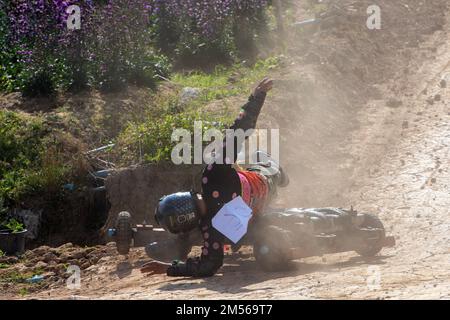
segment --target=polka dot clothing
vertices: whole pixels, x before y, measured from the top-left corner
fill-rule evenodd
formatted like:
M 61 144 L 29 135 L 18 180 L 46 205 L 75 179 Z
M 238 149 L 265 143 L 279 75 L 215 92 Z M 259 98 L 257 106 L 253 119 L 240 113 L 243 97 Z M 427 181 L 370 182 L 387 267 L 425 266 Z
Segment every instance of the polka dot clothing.
M 176 263 L 168 269 L 168 275 L 175 276 L 190 276 L 201 277 L 214 275 L 223 263 L 223 258 L 224 254 L 223 250 L 224 236 L 212 226 L 211 220 L 222 207 L 225 204 L 229 202 L 241 194 L 241 184 L 240 179 L 236 171 L 232 166 L 236 159 L 243 145 L 237 145 L 237 139 L 235 138 L 234 143 L 226 143 L 227 137 L 222 144 L 222 149 L 216 150 L 215 159 L 212 163 L 206 166 L 201 179 L 202 185 L 202 194 L 206 204 L 207 210 L 207 215 L 200 220 L 200 228 L 204 241 L 201 257 L 194 259 L 189 259 L 184 263 Z M 265 100 L 265 92 L 257 96 L 251 96 L 248 102 L 242 109 L 230 130 L 243 129 L 244 131 L 255 128 L 257 119 Z M 234 150 L 227 150 L 228 145 L 234 145 Z

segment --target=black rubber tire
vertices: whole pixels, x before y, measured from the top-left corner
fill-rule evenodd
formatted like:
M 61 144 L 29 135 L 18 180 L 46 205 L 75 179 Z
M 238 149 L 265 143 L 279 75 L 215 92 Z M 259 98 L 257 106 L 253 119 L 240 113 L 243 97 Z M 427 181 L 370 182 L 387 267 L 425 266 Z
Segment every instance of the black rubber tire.
M 384 226 L 382 222 L 376 215 L 372 214 L 365 214 L 364 213 L 365 217 L 363 224 L 359 227 L 362 228 L 373 228 L 382 229 L 382 236 L 377 243 L 368 245 L 366 248 L 356 250 L 356 252 L 360 255 L 364 257 L 372 257 L 378 254 L 382 249 L 383 248 L 382 243 L 385 237 L 385 230 Z
M 257 262 L 264 271 L 271 272 L 285 271 L 290 269 L 291 263 L 290 256 L 288 251 L 291 246 L 289 232 L 279 227 L 271 225 L 262 229 L 255 238 L 255 242 L 253 246 L 253 253 Z
M 127 212 L 121 212 L 118 216 L 116 223 L 116 245 L 118 253 L 122 255 L 127 255 L 130 250 L 133 233 L 131 219 L 131 215 Z

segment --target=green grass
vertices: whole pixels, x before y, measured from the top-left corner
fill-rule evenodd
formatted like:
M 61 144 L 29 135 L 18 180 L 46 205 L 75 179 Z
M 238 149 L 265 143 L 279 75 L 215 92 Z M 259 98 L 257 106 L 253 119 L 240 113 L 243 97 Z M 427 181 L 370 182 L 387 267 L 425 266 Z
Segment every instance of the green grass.
M 150 163 L 167 162 L 171 160 L 171 150 L 177 144 L 171 141 L 171 136 L 174 129 L 186 129 L 193 133 L 194 121 L 203 121 L 204 130 L 211 128 L 222 130 L 231 124 L 236 115 L 229 112 L 227 108 L 214 114 L 204 112 L 204 107 L 213 101 L 224 99 L 221 103 L 226 106 L 226 98 L 234 96 L 249 95 L 253 86 L 279 64 L 279 57 L 272 57 L 265 60 L 261 60 L 251 67 L 247 67 L 239 64 L 229 67 L 217 67 L 213 73 L 207 73 L 198 71 L 185 74 L 177 73 L 172 76 L 171 82 L 177 84 L 180 90 L 173 90 L 156 94 L 152 102 L 152 106 L 146 116 L 138 121 L 130 122 L 127 126 L 119 135 L 116 141 L 117 151 L 116 157 L 120 160 L 120 165 L 125 166 L 141 162 Z M 199 88 L 201 92 L 199 97 L 190 101 L 185 105 L 180 105 L 179 94 L 183 87 Z
M 33 275 L 33 273 L 20 273 L 16 271 L 12 271 L 10 272 L 9 272 L 2 274 L 0 278 L 0 282 L 9 283 L 25 283 L 27 279 L 32 277 Z
M 58 143 L 52 134 L 52 129 L 46 125 L 44 119 L 40 116 L 34 116 L 22 113 L 0 110 L 0 150 L 2 150 L 0 157 L 0 220 L 4 213 L 2 208 L 21 201 L 25 197 L 31 194 L 42 192 L 50 192 L 57 193 L 61 187 L 65 176 L 68 172 L 68 168 L 65 164 L 61 153 L 57 148 Z
M 171 79 L 172 82 L 183 87 L 191 87 L 201 89 L 201 94 L 199 98 L 199 103 L 206 103 L 215 100 L 247 93 L 253 85 L 267 75 L 269 71 L 277 67 L 279 63 L 279 57 L 271 57 L 267 59 L 258 61 L 254 66 L 248 67 L 241 64 L 236 64 L 230 67 L 217 66 L 213 73 L 207 73 L 198 71 L 185 74 L 183 73 L 175 73 Z
M 328 9 L 329 7 L 330 6 L 324 3 L 317 3 L 317 1 L 309 0 L 308 0 L 308 4 L 309 10 L 317 16 L 318 16 L 323 13 L 325 13 Z
M 118 144 L 122 154 L 121 158 L 125 161 L 134 161 L 138 160 L 147 163 L 157 163 L 170 161 L 172 149 L 177 143 L 171 141 L 171 137 L 174 129 L 185 129 L 191 132 L 194 132 L 194 121 L 203 121 L 204 130 L 214 127 L 220 130 L 225 128 L 226 124 L 231 121 L 226 117 L 213 117 L 210 115 L 196 111 L 191 110 L 172 114 L 169 113 L 156 120 L 154 116 L 150 116 L 141 123 L 131 123 L 121 134 L 118 139 Z M 127 160 L 125 157 L 132 157 Z
M 40 267 L 41 268 L 37 268 L 32 271 L 34 271 L 33 275 L 37 275 L 39 276 L 43 274 L 44 272 L 45 274 L 45 270 L 44 269 Z
M 21 288 L 19 291 L 19 293 L 22 297 L 25 296 L 29 294 L 29 290 L 26 288 Z
M 39 155 L 42 150 L 42 139 L 46 134 L 46 130 L 40 117 L 34 117 L 19 113 L 8 111 L 0 110 L 0 150 L 2 150 L 0 157 L 0 198 L 7 200 L 19 200 L 22 193 L 27 187 L 25 182 L 27 176 L 32 168 L 39 160 Z

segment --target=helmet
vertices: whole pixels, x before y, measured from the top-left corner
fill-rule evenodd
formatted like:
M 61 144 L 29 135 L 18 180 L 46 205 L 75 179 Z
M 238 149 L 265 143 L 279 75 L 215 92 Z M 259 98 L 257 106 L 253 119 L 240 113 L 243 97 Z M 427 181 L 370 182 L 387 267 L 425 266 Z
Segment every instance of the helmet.
M 168 195 L 161 198 L 155 213 L 155 219 L 158 224 L 170 232 L 175 234 L 188 232 L 197 227 L 200 219 L 193 193 L 189 192 L 179 192 L 174 194 Z

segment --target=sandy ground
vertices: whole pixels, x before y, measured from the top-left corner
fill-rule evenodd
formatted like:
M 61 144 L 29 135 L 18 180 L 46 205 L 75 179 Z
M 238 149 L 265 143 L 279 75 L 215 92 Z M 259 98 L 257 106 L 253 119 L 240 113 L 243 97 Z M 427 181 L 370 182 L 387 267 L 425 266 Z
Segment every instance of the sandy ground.
M 434 33 L 415 50 L 415 54 L 405 72 L 378 87 L 380 99 L 370 101 L 355 115 L 358 125 L 340 151 L 348 156 L 335 166 L 347 168 L 349 185 L 339 196 L 339 205 L 353 206 L 359 210 L 378 214 L 385 224 L 388 234 L 396 236 L 397 246 L 383 250 L 379 256 L 371 259 L 364 259 L 353 253 L 335 254 L 296 261 L 296 271 L 277 273 L 266 273 L 260 270 L 252 258 L 245 255 L 226 256 L 224 266 L 215 277 L 204 279 L 175 279 L 164 276 L 144 276 L 138 270 L 147 259 L 142 249 L 133 249 L 129 257 L 108 254 L 110 246 L 98 261 L 82 271 L 80 289 L 70 290 L 58 282 L 37 293 L 29 294 L 25 298 L 50 299 L 422 299 L 450 299 L 450 84 L 450 24 L 446 23 L 443 29 Z M 402 102 L 395 104 L 385 103 L 391 99 Z M 18 298 L 18 296 L 6 293 L 6 298 Z
M 386 106 L 386 99 L 372 101 L 357 115 L 361 124 L 344 150 L 353 155 L 351 163 L 346 164 L 355 168 L 351 192 L 345 196 L 347 205 L 353 205 L 362 211 L 376 212 L 383 220 L 389 233 L 396 237 L 397 243 L 396 248 L 384 249 L 379 257 L 367 261 L 353 253 L 337 254 L 297 261 L 297 270 L 286 273 L 265 273 L 259 270 L 253 260 L 235 256 L 226 256 L 225 265 L 216 276 L 208 279 L 172 279 L 165 276 L 143 276 L 137 267 L 144 261 L 142 250 L 136 248 L 128 260 L 123 257 L 104 257 L 99 263 L 87 269 L 79 290 L 55 288 L 36 295 L 38 298 L 158 299 L 342 299 L 450 299 L 450 87 L 450 29 L 448 24 L 443 30 L 434 34 L 420 49 L 437 48 L 434 58 L 416 61 L 410 65 L 408 79 L 396 79 L 380 87 L 384 98 L 393 97 L 403 102 L 401 106 Z M 391 84 L 403 80 L 407 85 L 400 91 Z M 443 78 L 448 80 L 446 87 Z

